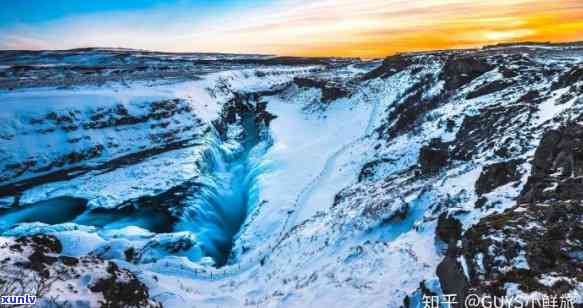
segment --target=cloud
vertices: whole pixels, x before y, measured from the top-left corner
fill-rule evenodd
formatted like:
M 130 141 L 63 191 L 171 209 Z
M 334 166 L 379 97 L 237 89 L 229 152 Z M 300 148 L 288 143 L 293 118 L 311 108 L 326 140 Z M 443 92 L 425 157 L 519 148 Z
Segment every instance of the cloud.
M 29 37 L 16 35 L 12 35 L 8 34 L 8 35 L 2 37 L 3 42 L 2 43 L 3 49 L 43 49 L 50 45 L 49 43 L 40 39 Z

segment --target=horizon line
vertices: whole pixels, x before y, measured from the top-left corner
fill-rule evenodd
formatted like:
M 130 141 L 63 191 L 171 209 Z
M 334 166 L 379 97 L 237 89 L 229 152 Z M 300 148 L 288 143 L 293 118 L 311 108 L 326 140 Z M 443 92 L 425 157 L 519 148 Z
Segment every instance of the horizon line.
M 305 56 L 259 53 L 245 53 L 213 51 L 169 51 L 148 49 L 124 47 L 90 46 L 78 47 L 63 49 L 0 49 L 0 52 L 62 52 L 88 50 L 112 50 L 144 52 L 163 54 L 174 54 L 178 55 L 197 54 L 232 55 L 241 55 L 271 57 L 309 58 L 313 59 L 324 58 L 366 59 L 380 59 L 396 55 L 419 54 L 437 52 L 472 50 L 477 50 L 489 48 L 504 47 L 512 47 L 524 45 L 527 46 L 556 46 L 556 47 L 568 45 L 583 45 L 583 40 L 569 41 L 542 41 L 502 41 L 492 44 L 485 44 L 472 47 L 460 47 L 412 50 L 394 52 L 382 57 L 360 57 L 338 56 L 333 55 L 325 56 Z

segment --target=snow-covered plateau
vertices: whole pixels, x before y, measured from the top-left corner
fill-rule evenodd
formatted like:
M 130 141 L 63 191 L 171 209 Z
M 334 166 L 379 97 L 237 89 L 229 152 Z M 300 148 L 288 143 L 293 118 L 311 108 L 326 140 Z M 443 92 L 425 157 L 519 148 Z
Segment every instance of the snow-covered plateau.
M 583 306 L 583 44 L 519 44 L 484 47 L 480 49 L 398 54 L 382 60 L 277 57 L 265 55 L 179 54 L 123 49 L 92 48 L 62 51 L 0 51 L 0 295 L 35 295 L 43 307 L 424 307 L 422 297 L 455 294 L 461 303 L 467 295 L 509 296 L 533 305 L 542 296 L 568 297 Z

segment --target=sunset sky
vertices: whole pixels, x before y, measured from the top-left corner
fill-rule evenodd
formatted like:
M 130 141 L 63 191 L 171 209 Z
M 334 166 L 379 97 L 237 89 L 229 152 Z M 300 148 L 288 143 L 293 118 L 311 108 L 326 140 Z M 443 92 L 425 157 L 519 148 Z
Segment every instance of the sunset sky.
M 63 49 L 94 46 L 134 48 L 167 51 L 196 51 L 276 54 L 280 55 L 380 57 L 403 51 L 472 47 L 501 42 L 522 41 L 552 41 L 557 42 L 583 40 L 583 0 L 338 0 L 259 0 L 177 0 L 173 1 L 143 0 L 118 1 L 114 0 L 87 1 L 45 0 L 13 0 L 4 2 L 0 15 L 0 49 Z

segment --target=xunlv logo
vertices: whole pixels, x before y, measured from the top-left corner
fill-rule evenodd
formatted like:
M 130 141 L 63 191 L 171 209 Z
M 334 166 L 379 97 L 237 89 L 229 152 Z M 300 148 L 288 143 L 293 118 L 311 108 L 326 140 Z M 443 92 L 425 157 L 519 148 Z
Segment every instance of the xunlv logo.
M 29 305 L 34 305 L 36 302 L 36 296 L 22 295 L 24 296 L 0 296 L 0 304 L 7 305 L 24 305 L 22 304 Z

